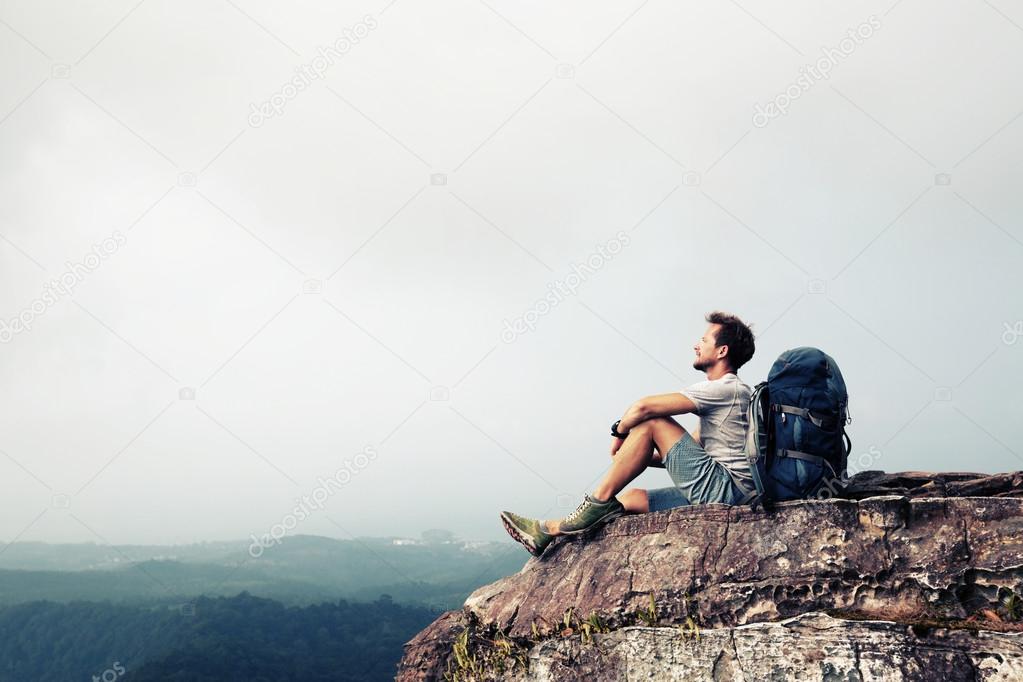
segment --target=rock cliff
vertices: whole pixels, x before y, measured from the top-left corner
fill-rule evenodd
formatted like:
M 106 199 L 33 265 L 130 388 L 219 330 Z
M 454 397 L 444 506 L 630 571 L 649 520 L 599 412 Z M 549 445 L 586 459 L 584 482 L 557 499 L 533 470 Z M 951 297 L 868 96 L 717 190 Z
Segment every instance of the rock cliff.
M 520 572 L 474 591 L 461 610 L 448 612 L 409 642 L 398 672 L 398 681 L 427 680 L 821 680 L 826 682 L 892 680 L 1023 680 L 1023 472 L 1000 474 L 906 472 L 894 474 L 868 470 L 850 479 L 840 498 L 785 502 L 768 511 L 714 504 L 622 517 L 585 538 L 559 538 L 541 558 L 529 558 Z

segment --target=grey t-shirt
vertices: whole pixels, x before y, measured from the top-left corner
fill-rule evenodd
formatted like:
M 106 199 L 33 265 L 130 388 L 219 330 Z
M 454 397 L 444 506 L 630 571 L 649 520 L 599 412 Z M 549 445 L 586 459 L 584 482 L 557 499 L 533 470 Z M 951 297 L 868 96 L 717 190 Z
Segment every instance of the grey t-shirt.
M 709 456 L 729 469 L 743 484 L 752 489 L 754 484 L 744 452 L 748 420 L 747 411 L 752 391 L 750 387 L 739 379 L 735 373 L 730 372 L 715 380 L 707 380 L 696 383 L 680 391 L 696 405 L 696 413 L 700 418 L 700 438 L 702 446 Z

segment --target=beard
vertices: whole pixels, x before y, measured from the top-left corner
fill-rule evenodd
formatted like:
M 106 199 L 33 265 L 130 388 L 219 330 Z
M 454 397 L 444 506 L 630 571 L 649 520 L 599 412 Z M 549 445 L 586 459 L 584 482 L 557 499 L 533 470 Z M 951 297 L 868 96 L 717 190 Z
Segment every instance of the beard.
M 693 368 L 699 371 L 705 371 L 710 364 L 705 361 L 698 358 L 693 362 Z

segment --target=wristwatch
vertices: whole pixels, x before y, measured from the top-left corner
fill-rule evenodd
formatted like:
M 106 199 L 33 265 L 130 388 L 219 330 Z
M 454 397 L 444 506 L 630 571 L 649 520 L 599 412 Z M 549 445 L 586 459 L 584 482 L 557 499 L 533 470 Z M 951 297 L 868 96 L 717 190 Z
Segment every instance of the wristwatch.
M 618 419 L 611 427 L 611 435 L 619 439 L 623 439 L 628 435 L 628 431 L 624 434 L 618 432 L 617 428 L 622 420 Z

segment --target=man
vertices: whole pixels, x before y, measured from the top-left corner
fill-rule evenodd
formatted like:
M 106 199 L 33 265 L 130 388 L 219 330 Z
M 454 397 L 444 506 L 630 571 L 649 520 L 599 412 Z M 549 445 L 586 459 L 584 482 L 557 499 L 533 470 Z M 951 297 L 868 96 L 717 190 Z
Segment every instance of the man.
M 737 504 L 755 487 L 744 453 L 750 388 L 735 373 L 753 356 L 755 349 L 753 332 L 739 318 L 716 310 L 705 317 L 709 325 L 695 347 L 694 369 L 705 372 L 707 379 L 674 393 L 649 396 L 634 403 L 612 427 L 611 468 L 591 494 L 586 494 L 578 508 L 562 520 L 534 520 L 505 511 L 500 515 L 507 532 L 533 555 L 540 556 L 556 535 L 580 535 L 628 512 L 642 513 L 693 504 L 718 503 Z M 675 486 L 650 490 L 632 488 L 620 494 L 624 487 L 650 466 L 666 469 Z M 699 430 L 692 435 L 670 416 L 693 412 L 700 417 Z

